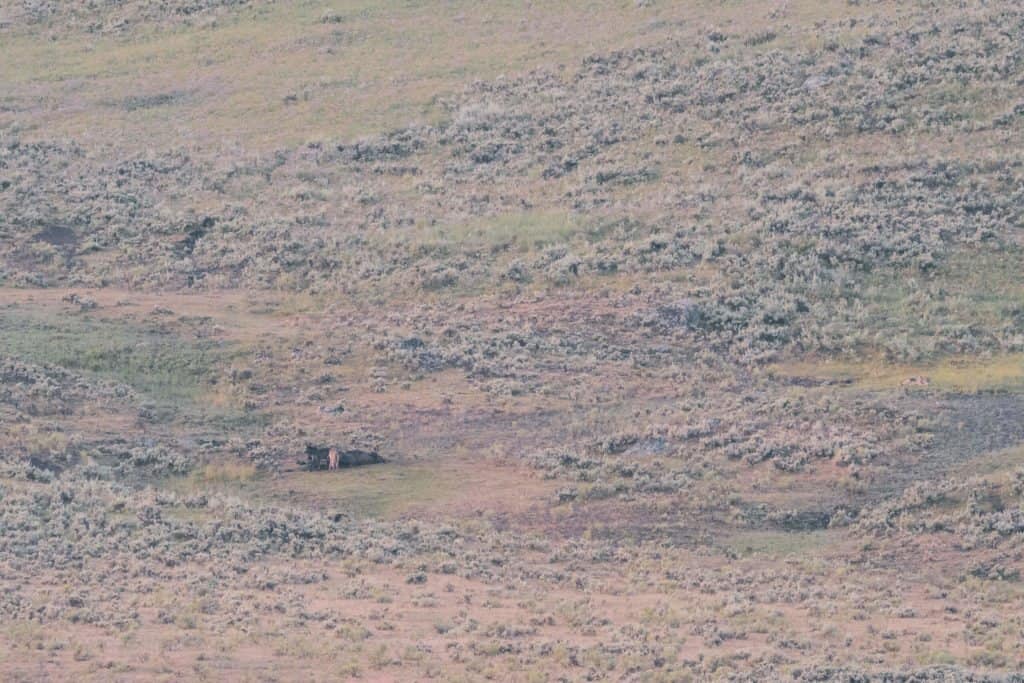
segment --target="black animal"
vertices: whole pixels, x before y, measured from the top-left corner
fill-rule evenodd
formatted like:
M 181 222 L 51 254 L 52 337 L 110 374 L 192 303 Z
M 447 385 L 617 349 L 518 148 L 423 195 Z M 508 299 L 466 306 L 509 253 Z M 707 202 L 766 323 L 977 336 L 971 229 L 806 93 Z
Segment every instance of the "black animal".
M 384 463 L 385 459 L 375 452 L 356 449 L 343 450 L 338 449 L 338 468 L 347 468 Z M 322 446 L 306 444 L 305 460 L 299 460 L 298 464 L 311 471 L 325 470 L 329 468 L 328 454 L 331 446 Z

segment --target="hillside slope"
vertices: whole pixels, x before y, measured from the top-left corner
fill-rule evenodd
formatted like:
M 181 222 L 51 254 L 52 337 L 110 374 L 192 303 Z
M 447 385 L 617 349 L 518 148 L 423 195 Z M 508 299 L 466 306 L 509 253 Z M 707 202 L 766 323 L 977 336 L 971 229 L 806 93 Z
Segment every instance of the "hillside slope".
M 0 669 L 5 679 L 422 680 L 1013 680 L 1024 665 L 1024 12 L 1016 2 L 889 1 L 488 3 L 125 0 L 75 4 L 24 0 L 0 8 L 0 578 Z M 380 453 L 385 463 L 330 472 L 300 469 L 307 446 Z

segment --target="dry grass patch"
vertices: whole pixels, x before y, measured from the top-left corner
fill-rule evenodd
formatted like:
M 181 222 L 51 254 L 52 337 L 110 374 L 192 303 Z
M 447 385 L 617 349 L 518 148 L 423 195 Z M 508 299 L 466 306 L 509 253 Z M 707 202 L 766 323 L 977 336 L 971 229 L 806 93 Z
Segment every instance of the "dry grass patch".
M 254 481 L 254 495 L 302 503 L 324 509 L 339 509 L 361 516 L 387 518 L 413 517 L 420 518 L 444 518 L 455 515 L 518 511 L 543 503 L 550 498 L 553 485 L 516 468 L 492 465 L 486 462 L 449 459 L 441 462 L 392 463 L 328 472 L 291 471 L 273 479 Z
M 723 541 L 723 546 L 741 556 L 753 556 L 779 558 L 793 556 L 808 556 L 822 552 L 837 542 L 836 533 L 825 530 L 802 532 L 768 531 L 753 531 L 733 534 Z
M 80 135 L 122 145 L 162 146 L 188 140 L 197 144 L 239 141 L 251 148 L 269 149 L 317 138 L 351 137 L 379 132 L 415 121 L 431 123 L 447 115 L 438 96 L 459 90 L 469 82 L 549 64 L 575 65 L 581 55 L 638 43 L 652 44 L 671 35 L 699 41 L 709 21 L 743 33 L 762 31 L 774 24 L 776 3 L 657 3 L 649 7 L 608 0 L 583 4 L 544 3 L 527 7 L 507 0 L 483 5 L 462 0 L 447 3 L 442 11 L 430 3 L 346 1 L 332 4 L 303 0 L 241 9 L 209 21 L 165 27 L 144 25 L 134 29 L 129 40 L 123 36 L 69 33 L 54 25 L 55 40 L 39 40 L 39 29 L 6 35 L 0 50 L 0 80 L 32 113 L 20 124 L 52 134 Z M 789 6 L 783 18 L 805 22 L 861 12 L 845 2 L 833 1 Z M 181 122 L 202 119 L 202 130 Z M 326 9 L 336 20 L 322 22 Z
M 774 366 L 773 371 L 784 377 L 824 379 L 850 383 L 855 388 L 876 391 L 897 389 L 909 378 L 923 376 L 930 380 L 926 389 L 960 393 L 975 393 L 987 391 L 1007 391 L 1018 392 L 1024 390 L 1024 354 L 998 355 L 990 358 L 957 357 L 931 363 L 915 364 L 896 364 L 877 359 L 873 361 L 848 361 L 832 360 L 785 363 Z

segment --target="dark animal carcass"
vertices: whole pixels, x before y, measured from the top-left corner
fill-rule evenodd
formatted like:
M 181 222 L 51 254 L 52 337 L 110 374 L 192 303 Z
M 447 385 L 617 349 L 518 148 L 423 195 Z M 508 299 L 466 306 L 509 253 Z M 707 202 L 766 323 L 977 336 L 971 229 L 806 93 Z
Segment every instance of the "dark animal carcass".
M 383 463 L 385 459 L 375 452 L 358 449 L 338 449 L 339 463 L 339 468 L 348 468 Z M 306 449 L 306 459 L 298 461 L 300 465 L 311 471 L 322 470 L 327 470 L 329 465 L 328 456 L 330 447 L 307 444 Z

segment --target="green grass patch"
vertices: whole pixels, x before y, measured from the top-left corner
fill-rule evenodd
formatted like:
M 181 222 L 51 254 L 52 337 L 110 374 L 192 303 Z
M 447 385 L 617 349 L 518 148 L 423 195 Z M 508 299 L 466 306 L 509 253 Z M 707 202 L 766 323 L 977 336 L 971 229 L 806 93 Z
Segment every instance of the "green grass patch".
M 41 86 L 56 95 L 71 87 L 87 106 L 50 112 L 42 125 L 71 135 L 103 124 L 125 141 L 173 140 L 173 123 L 184 117 L 202 122 L 211 135 L 246 139 L 250 147 L 300 144 L 308 139 L 349 138 L 443 117 L 437 95 L 459 91 L 470 81 L 523 71 L 550 62 L 575 62 L 581 54 L 618 45 L 663 12 L 669 15 L 690 12 L 657 8 L 641 12 L 630 3 L 606 0 L 584 4 L 548 3 L 528 8 L 508 0 L 484 4 L 453 0 L 441 11 L 432 3 L 389 0 L 383 2 L 299 0 L 218 13 L 216 22 L 139 24 L 128 35 L 81 33 L 55 26 L 61 40 L 39 40 L 38 29 L 19 31 L 7 36 L 0 47 L 0 82 L 28 91 Z M 194 96 L 177 106 L 122 110 L 109 104 L 157 87 L 165 93 L 183 85 L 195 86 Z M 321 22 L 326 11 L 336 20 Z M 643 36 L 653 43 L 655 32 Z
M 209 485 L 228 484 L 240 482 L 245 483 L 253 481 L 258 476 L 258 471 L 255 466 L 248 462 L 226 461 L 228 462 L 210 463 L 192 473 L 192 478 L 198 486 Z
M 1024 280 L 1019 276 L 1024 270 L 1024 249 L 1006 248 L 1002 249 L 966 249 L 958 251 L 945 258 L 931 271 L 923 273 L 915 267 L 900 269 L 881 269 L 865 278 L 859 287 L 868 315 L 865 321 L 871 329 L 887 333 L 903 333 L 918 337 L 928 337 L 941 328 L 980 326 L 986 328 L 998 328 L 1008 321 L 1024 316 Z
M 426 246 L 436 248 L 449 248 L 459 251 L 488 250 L 510 248 L 517 251 L 526 252 L 567 241 L 582 228 L 573 215 L 566 211 L 548 210 L 544 211 L 532 211 L 481 218 L 457 224 L 431 227 L 424 230 L 415 240 Z
M 425 505 L 450 492 L 458 492 L 458 482 L 455 473 L 424 465 L 387 464 L 345 469 L 334 472 L 294 470 L 271 476 L 263 476 L 248 464 L 224 463 L 211 463 L 186 476 L 169 479 L 163 485 L 179 494 L 188 495 L 217 492 L 269 503 L 286 503 L 328 511 L 343 511 L 360 517 L 393 518 L 420 505 Z
M 0 80 L 15 95 L 76 102 L 74 107 L 50 107 L 30 122 L 51 135 L 111 134 L 106 139 L 117 145 L 156 147 L 180 143 L 177 122 L 185 119 L 200 122 L 210 141 L 239 140 L 250 149 L 274 149 L 315 139 L 353 138 L 419 122 L 435 123 L 449 115 L 438 97 L 461 90 L 472 81 L 527 71 L 542 65 L 578 65 L 582 55 L 660 42 L 667 37 L 697 40 L 707 23 L 734 24 L 746 34 L 777 26 L 771 15 L 775 3 L 657 3 L 649 8 L 618 0 L 595 0 L 585 3 L 523 3 L 504 0 L 483 3 L 449 0 L 440 12 L 436 3 L 402 0 L 298 0 L 241 7 L 202 15 L 187 23 L 169 13 L 164 21 L 134 23 L 127 32 L 96 32 L 59 20 L 47 25 L 17 26 L 0 40 Z M 843 0 L 821 0 L 795 11 L 804 25 L 858 11 Z M 189 96 L 166 106 L 136 108 L 111 105 L 136 96 L 151 96 L 185 90 Z M 95 12 L 97 19 L 117 17 L 119 10 Z M 771 47 L 791 39 L 788 30 Z
M 8 310 L 0 319 L 0 347 L 4 354 L 35 364 L 52 364 L 93 377 L 125 383 L 152 400 L 177 404 L 196 401 L 207 391 L 217 365 L 230 359 L 231 350 L 218 341 L 188 340 L 162 330 L 84 316 L 64 316 Z
M 959 252 L 946 259 L 931 277 L 932 282 L 942 285 L 948 292 L 945 303 L 952 317 L 967 323 L 998 325 L 1014 317 L 1024 318 L 1024 280 L 1021 276 L 1024 271 L 1024 249 L 1008 248 L 995 251 L 972 250 Z
M 834 541 L 834 536 L 825 531 L 795 532 L 771 531 L 753 531 L 734 534 L 723 541 L 724 547 L 743 557 L 758 555 L 780 557 L 809 554 L 819 551 Z
M 291 499 L 304 498 L 315 505 L 333 507 L 359 516 L 378 517 L 394 517 L 416 505 L 426 503 L 450 490 L 456 484 L 435 467 L 424 465 L 405 465 L 385 464 L 327 472 L 290 472 L 267 483 L 266 493 L 275 498 Z
M 295 470 L 285 471 L 273 476 L 241 476 L 224 479 L 209 477 L 201 472 L 167 483 L 177 492 L 193 494 L 209 491 L 218 491 L 268 503 L 282 503 L 329 512 L 338 511 L 361 517 L 392 519 L 408 514 L 419 515 L 452 510 L 472 496 L 481 479 L 478 464 L 463 462 L 442 462 L 427 463 L 394 462 L 339 470 L 334 472 Z
M 989 477 L 1004 475 L 1010 475 L 1019 468 L 1024 467 L 1024 447 L 1016 447 L 987 454 L 974 458 L 959 468 L 960 473 L 966 477 L 972 476 Z
M 1016 392 L 1024 391 L 1024 354 L 1006 354 L 987 358 L 979 358 L 959 356 L 929 363 L 913 364 L 890 363 L 880 359 L 860 361 L 833 360 L 787 363 L 774 366 L 775 373 L 788 377 L 808 377 L 852 382 L 854 388 L 876 391 L 896 389 L 908 378 L 922 376 L 929 379 L 928 389 L 959 393 L 975 393 L 991 391 Z

